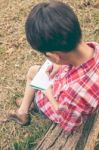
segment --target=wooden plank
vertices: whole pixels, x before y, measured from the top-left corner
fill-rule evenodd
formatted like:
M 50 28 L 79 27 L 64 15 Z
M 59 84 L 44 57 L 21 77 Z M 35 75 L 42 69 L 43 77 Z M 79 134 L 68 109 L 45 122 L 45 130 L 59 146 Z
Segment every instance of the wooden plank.
M 94 150 L 95 144 L 98 137 L 99 131 L 99 112 L 98 110 L 97 115 L 95 119 L 93 127 L 90 132 L 90 135 L 88 137 L 84 150 Z
M 77 131 L 72 134 L 68 134 L 68 136 L 64 131 L 54 124 L 52 124 L 52 125 L 44 137 L 40 142 L 38 146 L 37 146 L 35 150 L 94 150 L 95 143 L 97 136 L 99 132 L 99 112 L 98 110 L 95 114 L 91 115 L 87 121 L 86 120 L 85 124 L 80 127 Z

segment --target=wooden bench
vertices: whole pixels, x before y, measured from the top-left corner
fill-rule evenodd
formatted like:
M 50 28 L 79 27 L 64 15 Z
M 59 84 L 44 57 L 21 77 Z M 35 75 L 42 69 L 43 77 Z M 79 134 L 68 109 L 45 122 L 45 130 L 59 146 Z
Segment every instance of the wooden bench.
M 88 119 L 77 131 L 72 134 L 68 135 L 65 134 L 64 131 L 54 124 L 51 125 L 51 126 L 44 137 L 43 138 L 39 143 L 35 150 L 94 150 L 95 145 L 97 137 L 98 137 L 99 131 L 99 110 L 97 110 L 97 112 L 88 118 Z

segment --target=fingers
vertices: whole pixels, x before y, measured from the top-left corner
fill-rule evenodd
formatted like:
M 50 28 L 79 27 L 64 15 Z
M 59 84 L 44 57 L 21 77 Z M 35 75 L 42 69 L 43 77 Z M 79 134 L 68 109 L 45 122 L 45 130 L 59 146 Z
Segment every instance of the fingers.
M 56 66 L 52 65 L 48 67 L 46 71 L 46 72 L 50 79 L 52 79 L 58 71 L 59 70 L 59 66 Z
M 48 67 L 46 71 L 47 74 L 50 78 L 50 73 L 51 73 L 53 69 L 53 65 L 52 65 Z
M 54 69 L 53 70 L 50 74 L 51 75 L 49 75 L 51 79 L 53 78 L 58 71 L 59 70 Z

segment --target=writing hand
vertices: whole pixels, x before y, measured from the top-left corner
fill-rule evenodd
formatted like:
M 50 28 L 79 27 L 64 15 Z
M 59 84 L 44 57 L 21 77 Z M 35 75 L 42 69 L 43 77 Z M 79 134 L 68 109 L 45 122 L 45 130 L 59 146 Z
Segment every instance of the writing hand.
M 49 66 L 46 71 L 46 72 L 50 79 L 52 79 L 58 71 L 61 66 L 61 65 L 54 64 L 50 66 Z

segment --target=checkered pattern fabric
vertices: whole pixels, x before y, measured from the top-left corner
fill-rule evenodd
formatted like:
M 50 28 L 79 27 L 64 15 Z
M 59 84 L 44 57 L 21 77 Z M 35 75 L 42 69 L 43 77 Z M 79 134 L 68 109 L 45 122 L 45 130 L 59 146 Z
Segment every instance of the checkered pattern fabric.
M 54 78 L 53 89 L 54 97 L 59 104 L 59 109 L 56 111 L 51 103 L 46 96 L 45 97 L 41 90 L 37 92 L 36 102 L 38 106 L 44 113 L 50 119 L 54 122 L 60 124 L 58 125 L 66 131 L 66 132 L 70 132 L 73 131 L 84 122 L 85 119 L 99 107 L 99 44 L 98 44 L 94 42 L 88 42 L 90 43 L 86 43 L 91 47 L 94 48 L 94 55 L 91 59 L 77 67 L 73 67 L 72 65 L 63 65 L 55 76 Z

